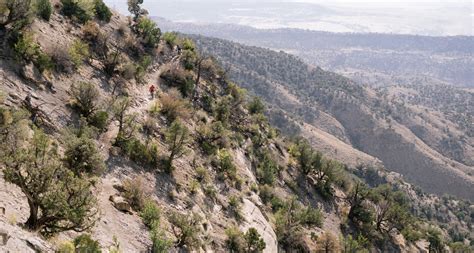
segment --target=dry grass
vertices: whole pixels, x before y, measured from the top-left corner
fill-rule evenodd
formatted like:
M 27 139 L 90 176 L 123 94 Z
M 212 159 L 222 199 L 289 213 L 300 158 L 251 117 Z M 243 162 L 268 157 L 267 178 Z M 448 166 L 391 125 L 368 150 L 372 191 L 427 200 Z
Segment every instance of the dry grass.
M 183 99 L 180 93 L 177 89 L 173 88 L 167 93 L 163 93 L 160 97 L 161 107 L 160 112 L 166 117 L 169 122 L 172 122 L 178 118 L 185 119 L 190 117 L 191 113 L 190 105 L 188 101 Z

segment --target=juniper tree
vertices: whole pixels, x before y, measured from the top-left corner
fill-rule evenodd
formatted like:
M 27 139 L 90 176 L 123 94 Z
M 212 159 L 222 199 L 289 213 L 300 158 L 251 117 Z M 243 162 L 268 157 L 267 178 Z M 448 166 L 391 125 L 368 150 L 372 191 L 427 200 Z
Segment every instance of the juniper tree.
M 134 15 L 133 20 L 136 22 L 140 17 L 141 16 L 147 13 L 146 10 L 145 10 L 141 8 L 141 4 L 143 4 L 144 0 L 128 0 L 128 9 L 130 13 Z
M 126 122 L 126 117 L 128 109 L 131 107 L 131 100 L 127 97 L 118 97 L 114 102 L 112 108 L 112 114 L 114 119 L 118 121 L 119 124 L 118 135 L 122 135 L 123 133 L 124 125 Z
M 175 242 L 175 246 L 179 248 L 186 246 L 190 249 L 198 248 L 201 244 L 199 237 L 201 231 L 199 226 L 201 219 L 198 215 L 194 213 L 190 215 L 183 214 L 175 212 L 170 215 L 169 220 L 172 225 L 172 229 L 173 233 L 177 239 Z
M 251 253 L 258 253 L 263 252 L 263 251 L 266 247 L 266 245 L 263 239 L 255 228 L 252 227 L 246 232 L 244 236 L 246 243 L 246 252 Z
M 77 109 L 80 114 L 86 118 L 92 115 L 97 109 L 99 96 L 100 96 L 99 90 L 92 83 L 84 82 L 80 82 L 75 84 L 71 87 L 71 96 L 74 101 L 74 105 Z
M 68 140 L 67 146 L 64 155 L 64 160 L 66 167 L 75 173 L 78 177 L 84 174 L 89 175 L 95 175 L 100 176 L 105 170 L 105 165 L 102 157 L 97 149 L 96 145 L 93 140 L 86 136 L 76 137 L 74 136 Z
M 59 154 L 57 144 L 40 130 L 36 129 L 31 130 L 29 126 L 30 122 L 26 118 L 24 113 L 15 113 L 10 122 L 0 126 L 0 142 L 3 147 L 0 151 L 0 167 L 3 171 L 5 181 L 17 185 L 26 197 L 30 210 L 29 217 L 25 224 L 26 227 L 34 231 L 38 231 L 46 235 L 51 235 L 61 231 L 72 230 L 79 232 L 89 229 L 94 225 L 97 211 L 95 207 L 96 201 L 90 189 L 90 182 L 86 179 L 79 178 L 71 171 L 64 167 Z
M 186 152 L 185 145 L 187 144 L 189 137 L 189 130 L 183 125 L 178 121 L 174 121 L 171 125 L 167 130 L 165 137 L 166 142 L 168 145 L 168 150 L 170 154 L 166 162 L 165 167 L 165 171 L 170 172 L 173 166 L 172 164 L 174 160 L 183 156 Z
M 395 191 L 390 185 L 386 184 L 385 185 L 381 185 L 371 191 L 370 197 L 371 201 L 375 203 L 375 227 L 377 231 L 382 232 L 389 234 L 392 230 L 397 229 L 400 231 L 404 229 L 411 217 L 410 216 L 408 211 L 407 202 L 405 195 L 399 191 Z
M 31 0 L 0 0 L 0 18 L 0 28 L 4 28 L 10 24 L 16 23 L 20 23 L 28 20 L 31 14 Z

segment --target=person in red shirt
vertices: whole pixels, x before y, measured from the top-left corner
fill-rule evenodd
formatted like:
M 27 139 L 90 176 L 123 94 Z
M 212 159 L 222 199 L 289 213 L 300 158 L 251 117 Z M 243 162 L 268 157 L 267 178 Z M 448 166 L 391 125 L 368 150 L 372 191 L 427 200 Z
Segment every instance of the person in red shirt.
M 155 87 L 152 83 L 149 88 L 149 91 L 151 95 L 152 99 L 154 99 L 155 89 Z

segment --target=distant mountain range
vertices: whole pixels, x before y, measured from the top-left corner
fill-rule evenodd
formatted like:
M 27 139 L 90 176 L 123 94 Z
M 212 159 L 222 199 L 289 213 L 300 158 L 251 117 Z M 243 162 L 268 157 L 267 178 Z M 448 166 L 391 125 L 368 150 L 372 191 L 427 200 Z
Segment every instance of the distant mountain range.
M 235 41 L 248 45 L 262 47 L 293 54 L 305 60 L 308 64 L 339 73 L 358 81 L 375 86 L 384 86 L 396 84 L 410 85 L 416 83 L 413 78 L 426 78 L 428 82 L 444 83 L 464 87 L 474 87 L 474 56 L 474 36 L 437 37 L 406 35 L 338 33 L 323 32 L 295 29 L 257 29 L 245 26 L 226 24 L 199 24 L 171 22 L 164 19 L 155 18 L 164 31 L 177 31 L 189 34 L 198 34 Z

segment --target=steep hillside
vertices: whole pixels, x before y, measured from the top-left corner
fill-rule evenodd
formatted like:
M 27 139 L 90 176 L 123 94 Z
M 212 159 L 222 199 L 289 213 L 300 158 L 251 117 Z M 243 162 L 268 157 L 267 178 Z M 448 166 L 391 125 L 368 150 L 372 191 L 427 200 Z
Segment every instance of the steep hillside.
M 407 105 L 393 97 L 389 98 L 371 89 L 357 84 L 339 75 L 308 66 L 295 57 L 282 52 L 276 52 L 260 48 L 241 45 L 227 41 L 198 36 L 194 38 L 205 53 L 213 55 L 227 67 L 232 78 L 254 93 L 263 97 L 270 103 L 287 112 L 287 115 L 297 115 L 299 119 L 328 133 L 364 152 L 380 159 L 386 167 L 402 174 L 407 180 L 420 186 L 428 191 L 441 194 L 447 193 L 469 199 L 474 199 L 473 186 L 474 181 L 472 174 L 474 169 L 471 164 L 473 138 L 467 126 L 472 122 L 472 109 L 463 110 L 459 108 L 462 112 L 461 124 L 445 115 L 438 113 L 438 109 L 417 104 Z M 446 148 L 446 141 L 457 147 L 455 153 Z M 467 107 L 472 99 L 471 93 L 467 93 L 465 102 Z M 293 99 L 286 99 L 287 95 L 281 95 L 281 89 L 290 95 Z
M 41 0 L 32 5 L 24 0 L 0 2 L 0 27 L 2 50 L 0 63 L 0 252 L 317 252 L 327 250 L 338 252 L 420 252 L 458 249 L 469 251 L 474 237 L 472 230 L 473 209 L 470 202 L 426 194 L 404 181 L 399 174 L 386 172 L 375 158 L 350 148 L 351 136 L 341 123 L 332 135 L 327 133 L 340 120 L 321 109 L 320 118 L 325 119 L 319 128 L 314 128 L 315 119 L 300 131 L 306 135 L 337 144 L 338 149 L 328 155 L 317 150 L 305 138 L 287 138 L 274 129 L 263 114 L 265 107 L 259 99 L 247 96 L 246 91 L 233 83 L 219 64 L 198 51 L 193 41 L 168 33 L 164 35 L 137 2 L 131 1 L 132 17 L 127 18 L 112 12 L 100 1 Z M 341 84 L 341 96 L 353 86 L 352 95 L 367 92 L 343 78 L 331 73 L 330 85 Z M 295 112 L 303 109 L 299 96 L 281 86 L 279 92 L 293 99 Z M 278 108 L 270 108 L 268 114 L 273 114 Z M 360 159 L 361 163 L 343 160 Z M 327 72 L 318 71 L 322 78 Z M 284 73 L 277 78 L 284 80 Z

